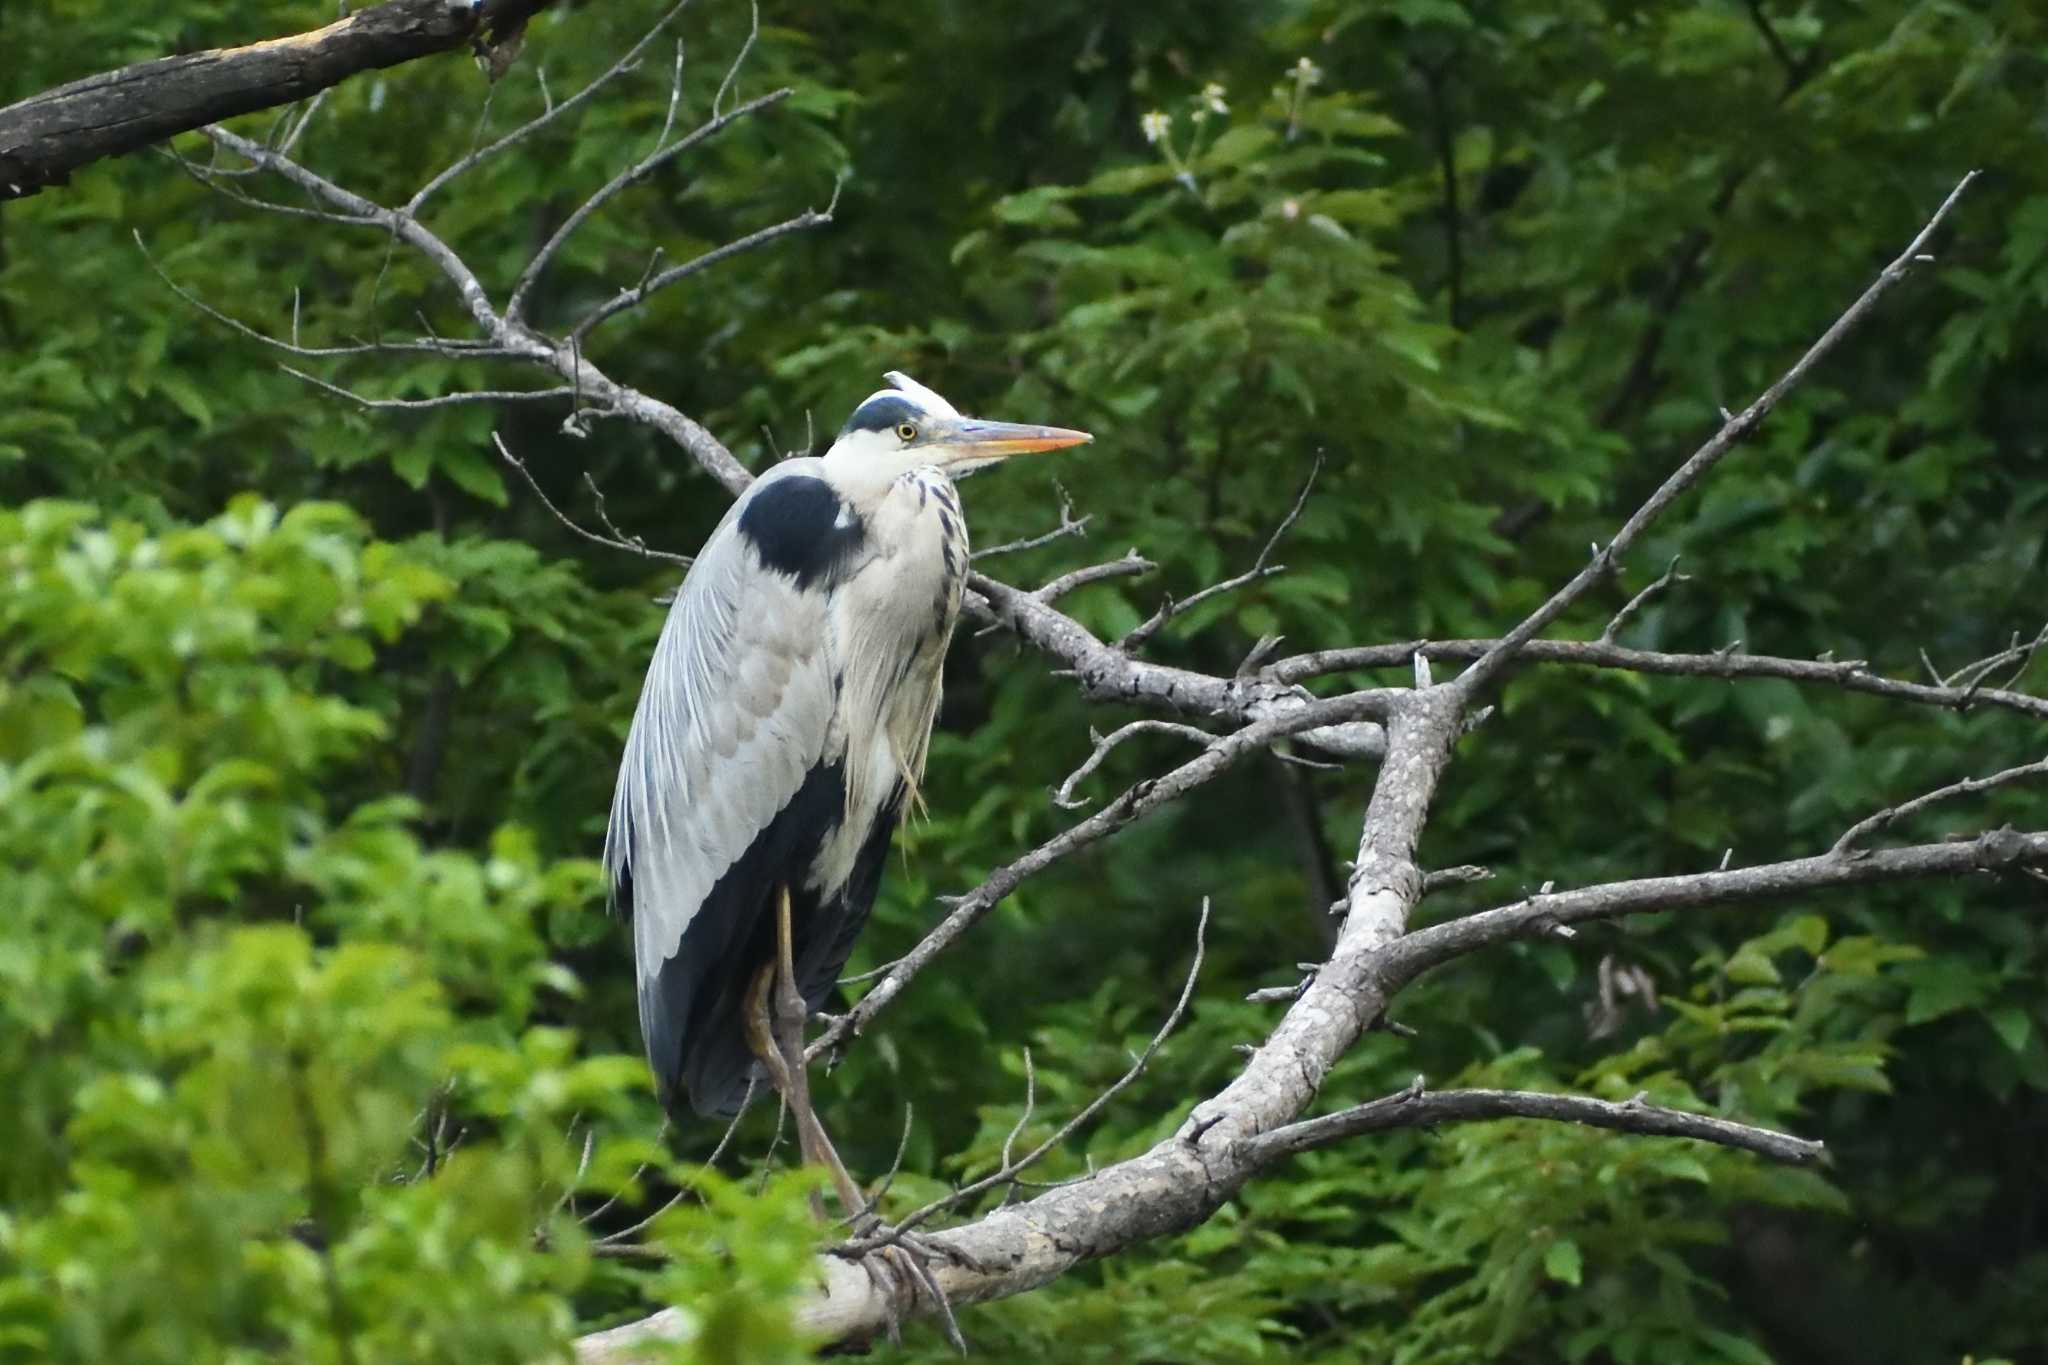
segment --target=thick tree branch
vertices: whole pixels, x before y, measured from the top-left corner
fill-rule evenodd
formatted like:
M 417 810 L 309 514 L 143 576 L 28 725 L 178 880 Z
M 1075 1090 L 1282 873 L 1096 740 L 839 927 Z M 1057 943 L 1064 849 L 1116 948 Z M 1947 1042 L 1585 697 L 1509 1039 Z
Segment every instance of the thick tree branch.
M 508 37 L 549 0 L 486 0 L 479 5 L 438 0 L 389 0 L 321 28 L 243 46 L 162 58 L 74 81 L 0 109 L 0 200 L 21 197 L 67 181 L 71 172 L 94 161 L 130 152 L 227 117 L 302 100 L 362 71 L 384 68 L 454 49 L 482 36 L 492 43 Z
M 1243 722 L 1253 722 L 1295 713 L 1315 703 L 1315 698 L 1295 685 L 1257 676 L 1225 678 L 1135 659 L 1096 638 L 1081 624 L 1033 595 L 976 573 L 970 577 L 970 610 L 1007 628 L 1031 646 L 1064 662 L 1089 700 L 1143 705 L 1155 709 Z M 1363 721 L 1321 726 L 1295 736 L 1327 752 L 1350 757 L 1376 757 L 1384 750 L 1381 726 Z
M 889 970 L 857 1004 L 833 1021 L 808 1047 L 806 1056 L 815 1059 L 855 1036 L 900 994 L 913 977 L 1025 881 L 1059 861 L 1219 777 L 1232 765 L 1286 737 L 1385 713 L 1401 694 L 1370 690 L 1312 703 L 1246 726 L 1209 744 L 1200 754 L 1158 779 L 1143 781 L 1126 790 L 1099 811 L 994 872 L 975 889 L 954 901 L 951 912 Z
M 1009 1154 L 1017 1132 L 1013 1131 L 998 1169 L 938 1199 L 932 1201 L 877 1232 L 848 1245 L 844 1250 L 858 1253 L 891 1244 L 938 1213 L 961 1207 L 981 1193 L 1016 1181 L 1020 1175 L 1066 1141 L 1142 1075 L 1147 1066 L 1185 1015 L 1198 979 L 1205 953 L 1211 901 L 1205 896 L 1196 930 L 1192 960 L 1179 997 L 1163 1023 L 1125 1073 L 1022 1157 L 1013 1159 Z
M 1429 969 L 1488 946 L 1562 926 L 1632 914 L 1746 904 L 1848 887 L 2048 867 L 2048 831 L 2018 832 L 2002 828 L 1969 839 L 1873 851 L 1845 851 L 1745 868 L 1619 881 L 1582 889 L 1541 893 L 1492 909 L 1413 931 L 1382 953 L 1379 988 L 1392 994 Z

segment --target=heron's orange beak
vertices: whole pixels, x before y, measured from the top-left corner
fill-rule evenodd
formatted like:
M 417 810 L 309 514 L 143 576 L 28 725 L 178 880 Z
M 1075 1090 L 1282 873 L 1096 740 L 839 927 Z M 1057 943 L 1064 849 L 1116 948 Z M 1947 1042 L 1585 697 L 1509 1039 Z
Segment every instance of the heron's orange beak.
M 972 418 L 961 418 L 945 424 L 944 429 L 931 433 L 930 442 L 954 448 L 960 461 L 977 463 L 1006 458 L 1016 455 L 1054 450 L 1090 442 L 1094 439 L 1089 432 L 1057 427 L 989 421 Z

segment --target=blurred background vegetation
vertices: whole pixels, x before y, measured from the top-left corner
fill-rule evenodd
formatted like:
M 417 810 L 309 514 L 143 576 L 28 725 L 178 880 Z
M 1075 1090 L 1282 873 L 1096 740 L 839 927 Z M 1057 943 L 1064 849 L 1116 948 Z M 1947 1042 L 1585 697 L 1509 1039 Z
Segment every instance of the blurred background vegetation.
M 1326 470 L 1273 578 L 1193 612 L 1151 646 L 1154 657 L 1225 672 L 1268 631 L 1295 648 L 1500 631 L 1534 605 L 1715 422 L 1777 375 L 1974 166 L 1987 171 L 1927 270 L 1670 519 L 1580 634 L 1680 553 L 1691 575 L 1629 628 L 1635 644 L 1861 659 L 1899 677 L 1983 656 L 2041 627 L 2048 444 L 2048 16 L 2026 2 L 1311 0 L 1129 6 L 767 1 L 736 92 L 797 91 L 616 201 L 573 242 L 535 304 L 557 326 L 640 275 L 653 247 L 675 261 L 841 193 L 835 223 L 712 270 L 593 333 L 593 360 L 704 421 L 756 467 L 831 430 L 885 368 L 904 368 L 974 412 L 1093 428 L 1095 448 L 967 488 L 980 544 L 1048 529 L 1064 487 L 1090 531 L 995 566 L 1021 584 L 1136 546 L 1159 571 L 1086 590 L 1069 608 L 1101 632 L 1247 565 L 1319 456 Z M 203 317 L 151 268 L 252 326 L 326 345 L 465 326 L 439 277 L 384 239 L 237 206 L 156 151 L 96 167 L 0 215 L 0 1348 L 19 1361 L 530 1361 L 589 1329 L 680 1302 L 697 1331 L 678 1359 L 767 1361 L 799 1355 L 782 1312 L 813 1243 L 796 1180 L 766 1175 L 764 1116 L 708 1171 L 715 1126 L 663 1135 L 637 1052 L 628 949 L 594 871 L 616 756 L 675 568 L 575 540 L 493 456 L 498 430 L 565 509 L 591 520 L 590 473 L 625 530 L 687 553 L 727 497 L 654 434 L 611 421 L 575 441 L 557 404 L 366 414 L 280 371 L 278 354 Z M 1362 1140 L 1301 1159 L 1196 1231 L 965 1318 L 983 1360 L 2048 1361 L 2048 990 L 2040 895 L 1987 881 L 1632 922 L 1489 952 L 1425 979 L 1333 1078 L 1332 1103 L 1429 1079 L 1651 1095 L 1826 1139 L 1833 1168 L 1792 1174 L 1728 1152 L 1518 1123 Z M 1319 957 L 1372 774 L 1265 762 L 1035 880 L 914 986 L 817 1092 L 855 1170 L 885 1171 L 913 1108 L 897 1202 L 987 1167 L 1021 1110 L 1029 1047 L 1042 1134 L 1118 1073 L 1179 990 L 1201 896 L 1217 911 L 1192 1017 L 1143 1080 L 1043 1169 L 1049 1179 L 1130 1154 L 1169 1130 L 1276 1015 L 1241 998 Z M 1529 670 L 1451 770 L 1423 856 L 1498 874 L 1426 906 L 1441 917 L 1532 889 L 1805 854 L 1881 804 L 2039 755 L 2040 725 L 1791 688 Z M 1045 795 L 1114 721 L 1012 640 L 962 632 L 933 756 L 929 818 L 909 828 L 855 969 L 893 958 L 984 871 L 1062 827 Z M 637 0 L 552 8 L 495 91 L 459 57 L 358 78 L 335 91 L 297 150 L 321 172 L 388 204 L 460 153 L 602 71 L 661 11 Z M 671 47 L 608 96 L 442 194 L 427 216 L 501 294 L 536 243 L 663 127 Z M 0 103 L 120 63 L 314 26 L 331 4 L 61 2 L 0 14 Z M 335 360 L 322 375 L 388 397 L 551 381 L 413 355 Z M 703 116 L 751 21 L 733 0 L 701 0 L 683 15 L 683 119 Z M 2008 787 L 1945 818 L 2041 825 L 2039 797 Z M 1094 783 L 1099 796 L 1179 755 L 1134 743 Z M 691 1195 L 637 1237 L 660 1256 L 606 1244 L 683 1188 Z M 913 1329 L 900 1355 L 941 1358 L 937 1334 Z

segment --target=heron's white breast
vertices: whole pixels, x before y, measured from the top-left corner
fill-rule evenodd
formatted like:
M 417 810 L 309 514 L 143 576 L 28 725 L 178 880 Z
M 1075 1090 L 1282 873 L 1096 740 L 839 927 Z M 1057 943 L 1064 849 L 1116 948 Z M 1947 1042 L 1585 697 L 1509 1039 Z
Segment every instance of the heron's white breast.
M 867 515 L 867 533 L 874 552 L 841 586 L 832 615 L 833 645 L 842 673 L 838 708 L 846 761 L 847 805 L 845 823 L 824 848 L 813 872 L 816 889 L 829 893 L 850 876 L 858 851 L 901 785 L 915 792 L 922 778 L 930 730 L 937 712 L 944 658 L 958 612 L 969 553 L 966 527 L 954 485 L 935 469 L 917 469 L 895 480 Z

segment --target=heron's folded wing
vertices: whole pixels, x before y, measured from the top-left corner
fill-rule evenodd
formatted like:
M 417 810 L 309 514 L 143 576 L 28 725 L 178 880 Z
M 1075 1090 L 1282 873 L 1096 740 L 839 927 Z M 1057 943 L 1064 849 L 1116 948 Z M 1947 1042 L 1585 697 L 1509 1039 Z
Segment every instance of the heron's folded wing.
M 749 929 L 733 897 L 723 895 L 707 910 L 714 889 L 797 793 L 824 753 L 832 730 L 835 690 L 824 598 L 789 575 L 766 569 L 730 515 L 696 559 L 672 607 L 658 643 L 626 745 L 607 834 L 604 862 L 615 899 L 632 918 L 643 1036 L 665 1094 L 673 1092 L 681 1063 L 682 1036 L 694 999 L 717 964 L 739 950 Z

